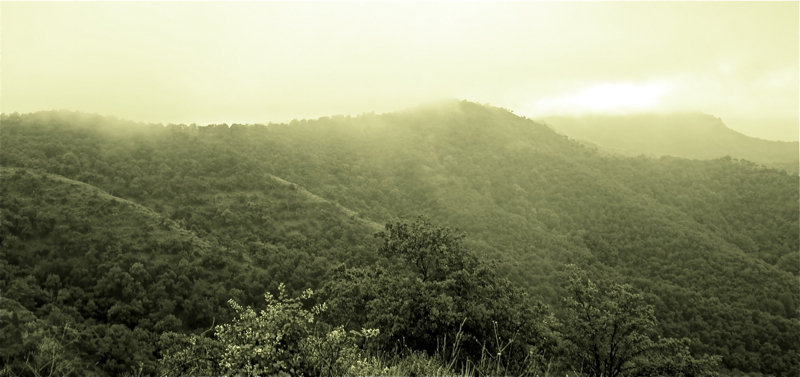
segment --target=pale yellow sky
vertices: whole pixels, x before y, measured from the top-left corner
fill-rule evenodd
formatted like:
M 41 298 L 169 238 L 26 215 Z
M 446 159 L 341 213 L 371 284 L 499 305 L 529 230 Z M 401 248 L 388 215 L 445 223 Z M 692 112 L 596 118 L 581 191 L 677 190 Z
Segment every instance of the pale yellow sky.
M 512 2 L 358 3 L 304 2 L 1 2 L 0 7 L 0 110 L 4 112 L 66 109 L 93 112 L 147 122 L 176 123 L 250 123 L 368 112 L 387 112 L 442 98 L 458 98 L 505 107 L 535 119 L 553 114 L 614 113 L 653 111 L 702 111 L 722 118 L 728 125 L 747 134 L 768 139 L 798 140 L 799 82 L 799 2 L 620 2 L 608 3 Z

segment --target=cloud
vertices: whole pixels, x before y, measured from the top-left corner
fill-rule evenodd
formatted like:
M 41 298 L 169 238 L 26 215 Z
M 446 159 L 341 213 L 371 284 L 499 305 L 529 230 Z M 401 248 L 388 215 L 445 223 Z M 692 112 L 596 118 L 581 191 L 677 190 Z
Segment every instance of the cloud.
M 642 84 L 636 84 L 627 82 L 603 83 L 586 88 L 578 92 L 559 96 L 545 98 L 534 101 L 530 107 L 532 113 L 539 115 L 560 114 L 605 113 L 615 113 L 653 111 L 658 108 L 662 97 L 674 89 L 674 85 L 664 81 L 653 81 Z

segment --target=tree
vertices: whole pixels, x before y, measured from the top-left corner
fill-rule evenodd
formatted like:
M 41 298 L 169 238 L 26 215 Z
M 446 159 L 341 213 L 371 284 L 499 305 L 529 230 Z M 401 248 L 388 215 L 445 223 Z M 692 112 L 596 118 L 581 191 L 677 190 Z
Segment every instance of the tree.
M 349 320 L 352 328 L 366 327 L 381 329 L 378 342 L 384 350 L 392 350 L 398 345 L 414 351 L 423 351 L 431 355 L 441 351 L 441 346 L 457 337 L 462 340 L 458 355 L 451 355 L 460 361 L 479 360 L 485 355 L 501 358 L 504 366 L 510 373 L 521 372 L 531 360 L 530 355 L 541 357 L 542 346 L 546 340 L 544 320 L 546 309 L 542 304 L 532 302 L 524 292 L 496 274 L 494 266 L 483 261 L 461 244 L 464 235 L 445 227 L 436 226 L 422 215 L 411 222 L 387 223 L 385 231 L 375 234 L 384 240 L 378 251 L 386 257 L 400 259 L 392 268 L 373 267 L 357 269 L 340 267 L 332 271 L 332 279 L 323 289 L 331 309 L 327 318 L 339 323 Z
M 473 267 L 478 263 L 473 254 L 462 248 L 461 242 L 466 236 L 448 228 L 435 226 L 424 216 L 418 216 L 416 220 L 412 223 L 403 222 L 387 223 L 384 231 L 378 232 L 374 236 L 383 238 L 383 243 L 378 252 L 387 257 L 399 257 L 405 260 L 414 271 L 420 274 L 423 282 L 430 280 L 439 281 L 445 279 L 453 272 Z
M 614 284 L 603 292 L 574 265 L 568 265 L 571 271 L 568 287 L 570 295 L 565 298 L 567 313 L 561 329 L 567 342 L 569 363 L 574 370 L 593 376 L 612 377 L 634 375 L 670 375 L 674 376 L 712 374 L 712 369 L 719 360 L 718 356 L 711 357 L 705 356 L 699 360 L 693 358 L 688 351 L 688 339 L 679 340 L 655 337 L 656 323 L 653 306 L 647 304 L 641 294 L 635 293 L 632 286 L 625 284 Z

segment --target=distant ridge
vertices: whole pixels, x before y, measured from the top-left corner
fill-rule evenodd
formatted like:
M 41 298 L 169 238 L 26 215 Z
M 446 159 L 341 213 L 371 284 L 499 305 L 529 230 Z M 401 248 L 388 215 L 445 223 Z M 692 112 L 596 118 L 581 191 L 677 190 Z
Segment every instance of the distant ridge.
M 728 156 L 733 158 L 749 160 L 758 164 L 798 174 L 800 162 L 800 144 L 796 142 L 772 141 L 747 136 L 727 127 L 720 118 L 701 113 L 679 113 L 674 114 L 598 115 L 576 117 L 560 116 L 550 117 L 543 119 L 551 128 L 570 137 L 593 144 L 601 149 L 626 155 L 636 155 L 643 154 L 653 156 L 668 155 L 693 159 L 712 159 Z

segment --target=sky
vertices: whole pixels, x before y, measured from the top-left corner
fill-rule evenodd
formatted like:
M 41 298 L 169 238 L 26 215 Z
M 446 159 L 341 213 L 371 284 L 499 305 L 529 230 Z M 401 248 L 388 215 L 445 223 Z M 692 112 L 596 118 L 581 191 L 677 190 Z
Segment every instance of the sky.
M 348 115 L 389 112 L 441 99 L 455 98 L 500 106 L 534 119 L 567 114 L 699 111 L 719 117 L 730 127 L 748 135 L 773 140 L 798 141 L 800 99 L 798 2 L 229 2 L 0 2 L 0 111 L 22 113 L 55 109 L 78 110 L 145 122 L 190 124 L 279 122 L 339 114 Z

